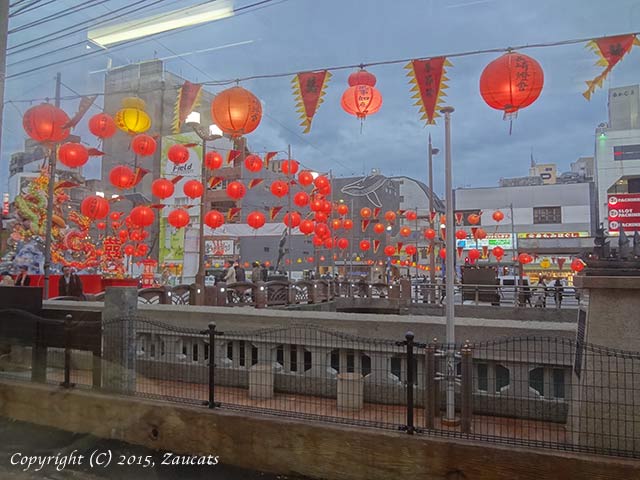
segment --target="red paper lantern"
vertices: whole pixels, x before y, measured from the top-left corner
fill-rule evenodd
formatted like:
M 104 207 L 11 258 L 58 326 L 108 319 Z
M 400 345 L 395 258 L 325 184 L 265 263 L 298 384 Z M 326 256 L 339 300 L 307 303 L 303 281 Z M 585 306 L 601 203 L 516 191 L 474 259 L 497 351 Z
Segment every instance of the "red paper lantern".
M 370 208 L 366 207 L 365 207 L 360 210 L 360 216 L 364 219 L 368 219 L 372 216 L 372 212 Z
M 156 150 L 156 143 L 155 139 L 151 136 L 146 134 L 137 134 L 133 139 L 131 145 L 132 150 L 137 154 L 141 156 L 148 156 L 154 154 Z
M 330 187 L 330 183 L 329 179 L 324 176 L 318 176 L 314 181 L 314 185 L 318 190 L 325 189 L 328 187 Z
M 188 225 L 190 221 L 190 217 L 188 212 L 184 209 L 179 208 L 174 210 L 169 213 L 168 217 L 168 221 L 170 225 L 176 228 L 182 228 Z
M 580 259 L 577 258 L 572 261 L 570 266 L 573 271 L 577 273 L 581 272 L 585 267 L 586 266 L 584 262 Z
M 189 158 L 189 150 L 183 145 L 179 144 L 175 144 L 170 147 L 167 154 L 169 160 L 177 165 L 183 164 L 187 162 Z
M 387 222 L 391 223 L 395 222 L 396 217 L 396 213 L 392 211 L 387 211 L 386 213 L 385 211 L 384 217 Z
M 309 204 L 309 199 L 310 201 L 309 195 L 305 192 L 299 192 L 294 195 L 294 202 L 297 206 L 302 207 L 303 207 Z
M 384 248 L 384 254 L 387 256 L 393 256 L 395 253 L 396 252 L 396 248 L 393 246 L 389 245 Z
M 220 212 L 216 210 L 210 210 L 205 216 L 205 224 L 213 229 L 221 227 L 225 221 L 225 216 Z
M 522 253 L 518 255 L 518 259 L 519 263 L 524 264 L 522 265 L 530 263 L 534 260 L 533 259 L 529 254 L 525 253 Z
M 353 221 L 350 219 L 345 219 L 343 222 L 343 229 L 347 230 L 351 230 L 353 227 Z
M 324 242 L 323 238 L 321 236 L 315 235 L 312 239 L 312 245 L 313 243 L 314 247 L 319 248 L 323 246 Z
M 314 215 L 314 220 L 317 222 L 326 223 L 328 220 L 328 215 L 325 213 L 321 211 L 317 211 Z
M 539 63 L 529 56 L 516 52 L 509 52 L 488 64 L 480 76 L 480 93 L 487 104 L 492 108 L 503 111 L 506 117 L 517 114 L 518 110 L 532 104 L 539 96 L 542 90 L 544 82 L 544 73 Z
M 299 228 L 300 232 L 306 235 L 308 235 L 314 231 L 315 226 L 313 221 L 306 219 L 301 221 Z
M 116 221 L 119 219 L 123 212 L 112 212 L 109 216 L 111 220 L 115 222 Z M 118 227 L 113 227 L 116 228 Z
M 348 113 L 362 119 L 377 112 L 380 108 L 382 104 L 382 97 L 379 91 L 374 87 L 366 85 L 356 85 L 348 88 L 344 93 L 342 97 L 341 104 L 342 108 Z
M 223 158 L 221 154 L 215 151 L 208 151 L 205 156 L 205 165 L 208 169 L 212 170 L 217 169 L 222 167 L 223 163 Z
M 492 214 L 492 218 L 497 222 L 501 222 L 504 218 L 504 213 L 499 210 L 497 210 Z
M 153 209 L 147 206 L 137 206 L 132 209 L 129 216 L 133 225 L 144 228 L 145 227 L 152 225 L 155 219 L 155 215 Z
M 304 170 L 306 171 L 301 171 L 298 175 L 298 182 L 303 186 L 308 186 L 312 184 L 314 179 L 312 173 L 309 171 Z
M 314 230 L 315 230 L 316 235 L 317 235 L 322 238 L 323 238 L 330 234 L 329 228 L 327 224 L 323 223 L 317 223 Z
M 336 212 L 337 211 L 339 215 L 344 216 L 348 214 L 349 213 L 349 209 L 347 205 L 343 204 L 338 204 L 336 208 Z
M 482 240 L 486 238 L 487 236 L 487 234 L 485 230 L 481 228 L 477 228 L 474 233 L 474 238 L 478 240 Z
M 412 245 L 407 245 L 405 248 L 405 250 L 406 254 L 411 255 L 413 255 L 417 253 L 417 249 L 416 246 Z
M 145 244 L 139 244 L 136 250 L 136 256 L 144 256 L 148 253 L 148 249 L 149 247 Z
M 183 186 L 183 191 L 186 196 L 192 199 L 198 198 L 198 197 L 202 196 L 203 192 L 204 192 L 204 188 L 201 182 L 197 180 L 188 180 Z
M 342 226 L 342 221 L 339 219 L 333 219 L 331 222 L 331 228 L 334 230 L 339 230 Z
M 89 157 L 87 149 L 82 144 L 70 142 L 61 145 L 58 151 L 58 157 L 61 163 L 66 166 L 72 168 L 80 167 L 86 164 Z
M 264 214 L 258 211 L 253 211 L 248 214 L 247 218 L 247 222 L 249 226 L 256 230 L 265 225 L 266 219 Z
M 441 248 L 439 252 L 439 257 L 444 260 L 445 258 L 446 260 L 446 248 Z
M 417 220 L 417 212 L 409 210 L 405 212 L 405 218 L 410 221 L 414 221 Z
M 332 210 L 332 206 L 331 202 L 327 201 L 328 200 L 323 200 L 322 205 L 322 211 L 327 214 L 331 214 Z
M 467 237 L 467 232 L 464 230 L 457 230 L 455 233 L 455 235 L 456 239 L 461 240 L 465 240 Z
M 307 257 L 308 264 L 309 263 L 313 263 L 314 261 L 314 257 L 312 256 L 311 256 Z
M 468 256 L 471 262 L 473 263 L 479 259 L 481 255 L 479 250 L 474 248 L 475 249 L 471 249 L 468 253 Z
M 256 129 L 260 123 L 262 116 L 262 107 L 260 101 L 253 93 L 239 86 L 235 86 L 217 94 L 211 104 L 211 113 L 215 124 L 225 133 L 233 137 L 238 137 L 250 133 Z
M 96 228 L 99 230 L 105 230 L 106 228 L 106 223 L 104 222 L 99 222 L 96 224 Z
M 468 222 L 472 225 L 476 225 L 480 223 L 480 219 L 481 219 L 480 215 L 476 214 L 469 214 L 467 218 Z M 444 223 L 446 222 L 441 222 Z
M 399 232 L 400 236 L 405 237 L 409 237 L 411 234 L 411 230 L 410 228 L 405 226 L 406 227 L 401 227 Z
M 291 160 L 286 160 L 282 161 L 281 166 L 282 173 L 286 175 L 295 175 L 298 171 L 299 167 L 299 163 L 295 160 L 289 159 Z
M 361 242 L 360 240 L 359 246 L 360 250 L 365 251 L 369 250 L 371 247 L 371 243 L 367 240 L 362 240 Z
M 504 250 L 502 247 L 498 246 L 497 246 L 492 249 L 492 253 L 496 259 L 498 259 L 499 262 L 504 255 Z
M 45 103 L 32 107 L 26 111 L 23 117 L 23 128 L 29 137 L 38 142 L 47 142 L 56 143 L 65 140 L 69 135 L 70 131 L 69 127 L 64 127 L 70 120 L 66 113 L 62 110 L 48 103 Z
M 245 167 L 248 171 L 253 172 L 257 172 L 261 170 L 263 166 L 263 163 L 260 157 L 252 154 L 247 156 L 244 161 Z
M 117 188 L 122 189 L 126 189 L 131 187 L 134 181 L 135 176 L 132 170 L 125 166 L 117 166 L 112 169 L 109 175 L 110 183 Z
M 301 217 L 299 213 L 297 212 L 292 212 L 285 214 L 283 222 L 288 227 L 294 228 L 300 225 L 301 221 Z
M 332 237 L 328 237 L 324 239 L 324 247 L 327 249 L 332 249 L 334 245 L 334 243 Z
M 376 223 L 373 228 L 374 232 L 377 234 L 381 234 L 385 232 L 385 225 L 381 223 Z
M 427 228 L 424 232 L 424 237 L 429 240 L 434 240 L 437 234 L 435 230 L 431 228 Z
M 173 182 L 166 179 L 161 178 L 153 181 L 151 187 L 153 195 L 161 199 L 169 198 L 173 194 L 175 188 Z
M 339 238 L 336 243 L 338 248 L 342 250 L 343 250 L 347 249 L 349 245 L 349 241 L 345 238 Z
M 83 215 L 93 220 L 105 218 L 109 212 L 109 204 L 107 200 L 99 196 L 95 195 L 86 197 L 82 202 L 80 206 L 80 210 Z
M 97 137 L 104 139 L 112 137 L 117 131 L 117 127 L 112 117 L 105 113 L 99 113 L 90 118 L 88 126 L 91 133 Z
M 377 80 L 374 74 L 371 73 L 364 69 L 359 70 L 349 75 L 348 79 L 348 83 L 350 87 L 361 85 L 367 85 L 373 87 L 375 86 Z
M 238 200 L 244 197 L 246 193 L 246 187 L 241 182 L 237 181 L 233 181 L 227 184 L 226 190 L 227 196 L 229 196 L 231 199 Z
M 319 193 L 326 196 L 331 194 L 331 188 L 330 184 L 326 185 L 325 185 L 320 188 L 317 189 L 318 193 Z
M 131 256 L 133 255 L 135 250 L 134 246 L 129 244 L 124 247 L 124 253 L 129 256 Z
M 287 195 L 289 191 L 289 186 L 286 182 L 279 180 L 275 180 L 271 185 L 270 189 L 272 194 L 277 197 L 281 198 Z
M 317 212 L 319 211 L 323 211 L 323 205 L 324 207 L 323 200 L 322 200 L 318 198 L 314 198 L 310 203 L 310 207 L 311 211 Z

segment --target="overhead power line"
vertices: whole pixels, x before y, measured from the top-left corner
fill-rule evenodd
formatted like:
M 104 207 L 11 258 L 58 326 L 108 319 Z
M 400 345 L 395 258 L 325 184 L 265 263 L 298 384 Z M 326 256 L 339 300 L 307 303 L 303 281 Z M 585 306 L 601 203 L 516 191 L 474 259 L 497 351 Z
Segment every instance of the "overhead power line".
M 16 27 L 8 31 L 9 34 L 13 34 L 37 26 L 59 19 L 86 9 L 91 8 L 110 0 L 102 0 L 98 2 L 98 0 L 91 0 L 79 5 L 62 10 L 52 15 L 50 15 Z
M 30 4 L 23 7 L 11 13 L 10 13 L 9 17 L 12 18 L 21 14 L 27 13 L 52 3 L 56 0 L 50 0 L 42 4 L 42 0 L 36 0 Z

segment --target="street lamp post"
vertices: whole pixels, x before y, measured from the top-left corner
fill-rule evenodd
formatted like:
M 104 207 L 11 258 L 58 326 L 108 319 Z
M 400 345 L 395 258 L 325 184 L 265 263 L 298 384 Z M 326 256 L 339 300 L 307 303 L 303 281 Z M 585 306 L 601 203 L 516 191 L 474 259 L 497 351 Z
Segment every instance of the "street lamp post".
M 451 143 L 450 116 L 454 109 L 450 105 L 441 110 L 445 119 L 445 178 L 446 200 L 446 238 L 445 242 L 446 254 L 446 271 L 445 275 L 446 301 L 445 307 L 446 317 L 446 393 L 446 412 L 443 422 L 454 426 L 457 422 L 455 416 L 455 377 L 456 373 L 455 364 L 455 324 L 454 311 L 455 307 L 454 296 L 455 266 L 454 217 L 452 181 Z
M 434 228 L 434 222 L 431 218 L 431 215 L 434 210 L 433 174 L 433 155 L 439 154 L 439 149 L 432 147 L 431 135 L 429 133 L 428 150 L 429 192 L 429 224 L 431 228 Z M 431 299 L 431 303 L 435 303 L 435 250 L 432 245 L 429 256 L 430 270 L 429 279 L 430 277 Z
M 206 152 L 206 145 L 207 141 L 213 141 L 222 138 L 222 133 L 216 125 L 210 125 L 208 129 L 204 127 L 200 124 L 200 114 L 197 112 L 193 112 L 186 118 L 186 123 L 198 136 L 202 141 L 201 174 L 201 179 L 204 189 L 200 202 L 199 223 L 199 254 L 198 269 L 195 279 L 195 284 L 201 287 L 204 293 L 205 279 L 205 242 L 204 221 L 206 206 L 207 180 L 207 176 L 205 160 Z

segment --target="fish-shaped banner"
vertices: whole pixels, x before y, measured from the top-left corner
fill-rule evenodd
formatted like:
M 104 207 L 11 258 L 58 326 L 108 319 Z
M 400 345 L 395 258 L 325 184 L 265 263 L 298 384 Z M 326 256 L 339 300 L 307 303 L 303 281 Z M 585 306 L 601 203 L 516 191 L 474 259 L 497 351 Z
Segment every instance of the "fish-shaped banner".
M 595 39 L 587 43 L 587 48 L 591 49 L 599 58 L 595 65 L 605 67 L 601 73 L 592 80 L 586 82 L 588 88 L 582 95 L 589 101 L 596 88 L 601 88 L 603 82 L 618 62 L 632 49 L 633 45 L 640 45 L 640 42 L 635 35 L 629 34 Z
M 313 118 L 323 100 L 327 84 L 332 75 L 326 70 L 315 72 L 308 72 L 298 73 L 291 81 L 297 103 L 296 107 L 302 121 L 300 125 L 304 127 L 303 133 L 307 133 L 310 131 Z
M 420 107 L 420 112 L 423 114 L 420 120 L 426 120 L 428 124 L 436 124 L 434 119 L 440 116 L 437 111 L 441 108 L 440 102 L 445 95 L 444 91 L 449 86 L 444 82 L 448 81 L 446 74 L 446 67 L 452 66 L 451 62 L 444 57 L 437 57 L 424 60 L 413 60 L 406 65 L 405 69 L 409 70 L 407 76 L 411 78 L 410 82 L 413 86 L 410 91 L 415 93 L 412 98 L 416 99 L 415 105 Z

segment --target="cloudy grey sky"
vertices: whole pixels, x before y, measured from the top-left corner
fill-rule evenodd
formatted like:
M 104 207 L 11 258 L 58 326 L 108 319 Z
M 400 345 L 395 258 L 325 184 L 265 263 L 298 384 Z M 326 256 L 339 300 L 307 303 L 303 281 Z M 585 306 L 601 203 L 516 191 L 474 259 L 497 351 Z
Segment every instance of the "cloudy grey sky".
M 196 82 L 404 58 L 417 58 L 467 51 L 578 38 L 588 38 L 640 30 L 640 3 L 636 0 L 538 0 L 274 0 L 260 9 L 218 22 L 154 37 L 61 66 L 45 68 L 7 81 L 6 101 L 52 96 L 55 72 L 62 71 L 64 82 L 81 93 L 101 91 L 103 76 L 89 72 L 105 68 L 109 57 L 114 66 L 247 41 L 252 43 L 166 61 L 166 68 Z M 606 120 L 607 88 L 640 83 L 640 48 L 635 47 L 588 103 L 582 96 L 584 81 L 597 75 L 596 56 L 581 44 L 524 51 L 538 60 L 545 71 L 545 84 L 540 100 L 520 112 L 510 137 L 508 122 L 484 103 L 477 88 L 481 71 L 498 54 L 480 55 L 453 59 L 446 102 L 454 107 L 452 137 L 455 186 L 494 186 L 500 177 L 526 175 L 532 148 L 537 162 L 556 162 L 563 171 L 579 156 L 593 155 L 594 127 Z M 266 114 L 259 128 L 248 139 L 255 150 L 283 150 L 291 143 L 295 157 L 311 168 L 334 171 L 335 175 L 348 175 L 379 168 L 386 174 L 426 178 L 426 136 L 431 133 L 436 147 L 442 147 L 444 134 L 442 122 L 426 128 L 413 104 L 405 71 L 401 65 L 371 67 L 385 101 L 380 111 L 366 120 L 362 134 L 358 120 L 342 111 L 339 99 L 347 85 L 348 69 L 335 72 L 309 134 L 302 134 L 288 78 L 249 81 L 242 84 L 260 97 Z M 8 75 L 86 52 L 84 44 L 65 48 L 87 37 L 82 33 L 9 57 Z M 132 2 L 111 0 L 50 23 L 10 35 L 10 46 L 100 16 Z M 6 179 L 10 152 L 19 150 L 24 139 L 20 114 L 30 106 L 24 103 L 6 104 L 0 175 Z M 10 20 L 10 29 L 83 2 L 60 0 Z M 146 11 L 161 12 L 202 1 L 166 1 Z M 436 157 L 436 191 L 443 191 L 443 156 Z M 96 158 L 87 170 L 90 176 L 100 175 Z M 258 0 L 235 0 L 236 8 L 252 4 Z M 48 52 L 44 57 L 15 65 L 22 59 Z M 78 104 L 76 100 L 62 105 L 71 114 Z M 129 14 L 121 20 L 136 18 Z

